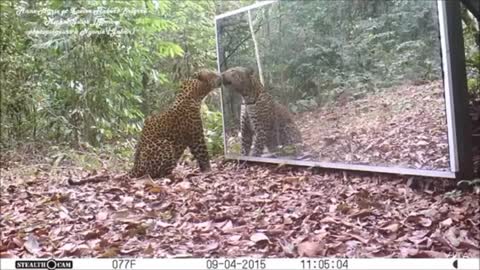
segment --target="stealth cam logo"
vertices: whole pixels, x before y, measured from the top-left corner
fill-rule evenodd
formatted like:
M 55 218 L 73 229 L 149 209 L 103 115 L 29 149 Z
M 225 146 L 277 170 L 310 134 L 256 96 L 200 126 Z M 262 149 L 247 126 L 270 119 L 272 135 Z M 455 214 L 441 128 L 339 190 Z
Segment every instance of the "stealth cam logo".
M 57 260 L 51 259 L 49 260 L 19 260 L 15 262 L 15 268 L 18 269 L 46 269 L 50 270 L 59 269 L 72 269 L 73 267 L 73 262 L 69 260 Z

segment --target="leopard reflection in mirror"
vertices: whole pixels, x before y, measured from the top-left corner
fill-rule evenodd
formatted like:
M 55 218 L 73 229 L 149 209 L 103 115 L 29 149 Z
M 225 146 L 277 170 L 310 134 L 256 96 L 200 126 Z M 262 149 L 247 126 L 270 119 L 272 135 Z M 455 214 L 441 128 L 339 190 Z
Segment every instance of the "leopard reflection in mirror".
M 302 139 L 301 134 L 288 109 L 274 100 L 272 95 L 267 92 L 255 73 L 253 69 L 245 67 L 232 67 L 222 73 L 222 81 L 225 89 L 234 91 L 241 95 L 243 101 L 241 107 L 240 121 L 241 145 L 241 154 L 245 156 L 262 156 L 265 146 L 271 154 L 277 153 L 279 147 L 286 147 L 293 146 L 293 151 L 297 154 L 301 151 Z

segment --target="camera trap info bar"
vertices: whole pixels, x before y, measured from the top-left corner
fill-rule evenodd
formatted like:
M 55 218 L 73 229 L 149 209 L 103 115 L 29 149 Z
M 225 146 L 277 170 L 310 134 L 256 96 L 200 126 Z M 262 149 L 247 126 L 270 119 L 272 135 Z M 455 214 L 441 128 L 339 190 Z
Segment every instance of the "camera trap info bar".
M 412 259 L 373 258 L 365 259 L 331 258 L 250 258 L 246 257 L 244 258 L 182 258 L 160 259 L 117 258 L 103 259 L 73 259 L 69 260 L 59 259 L 0 259 L 0 269 L 5 270 L 28 269 L 47 269 L 51 270 L 56 269 L 101 270 L 133 269 L 140 270 L 232 270 L 236 269 L 247 270 L 302 270 L 306 269 L 345 270 L 378 270 L 382 269 L 395 270 L 451 270 L 455 269 L 466 270 L 478 270 L 480 267 L 480 258 L 454 258 L 424 259 L 420 258 Z

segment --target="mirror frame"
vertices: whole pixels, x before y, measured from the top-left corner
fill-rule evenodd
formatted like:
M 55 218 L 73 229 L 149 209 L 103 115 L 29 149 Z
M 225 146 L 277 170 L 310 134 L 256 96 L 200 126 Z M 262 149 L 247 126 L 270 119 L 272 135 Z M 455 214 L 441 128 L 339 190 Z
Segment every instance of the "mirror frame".
M 347 163 L 297 160 L 277 158 L 268 158 L 237 155 L 227 153 L 227 139 L 225 135 L 224 103 L 223 99 L 225 88 L 221 88 L 221 105 L 223 126 L 224 154 L 225 158 L 231 160 L 293 165 L 344 170 L 362 171 L 406 175 L 460 179 L 473 179 L 473 171 L 472 134 L 471 124 L 468 112 L 468 92 L 467 88 L 464 45 L 462 25 L 460 13 L 460 0 L 437 0 L 438 18 L 442 60 L 443 86 L 444 84 L 449 150 L 449 159 L 450 169 L 445 171 L 416 169 L 394 166 L 389 167 L 385 166 L 351 164 Z M 221 30 L 217 24 L 219 20 L 278 2 L 277 0 L 259 2 L 216 16 L 215 21 L 217 60 L 217 69 L 221 72 L 222 55 L 220 46 Z

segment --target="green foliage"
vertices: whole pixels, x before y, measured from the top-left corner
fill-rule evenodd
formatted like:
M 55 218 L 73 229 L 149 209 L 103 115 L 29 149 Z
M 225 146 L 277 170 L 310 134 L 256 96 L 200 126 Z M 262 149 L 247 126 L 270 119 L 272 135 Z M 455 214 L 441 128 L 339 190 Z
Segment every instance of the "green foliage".
M 207 144 L 208 150 L 211 156 L 217 156 L 223 154 L 224 150 L 223 145 L 223 120 L 221 112 L 215 111 L 210 110 L 208 106 L 204 104 L 201 110 L 202 115 L 202 119 L 205 131 L 205 137 Z
M 467 77 L 468 91 L 473 95 L 480 98 L 480 43 L 476 50 L 473 48 L 470 50 L 466 50 Z M 480 31 L 475 34 L 480 35 Z
M 115 142 L 117 143 L 105 144 L 102 148 L 94 147 L 83 142 L 80 149 L 74 149 L 70 147 L 62 146 L 50 146 L 48 150 L 49 154 L 45 157 L 45 161 L 53 167 L 58 167 L 61 165 L 74 165 L 89 170 L 99 170 L 107 168 L 111 171 L 123 172 L 128 170 L 130 166 L 127 166 L 133 155 L 133 146 L 131 142 Z
M 463 33 L 464 38 L 465 42 L 465 48 L 466 64 L 468 83 L 468 88 L 470 92 L 473 96 L 480 97 L 480 27 L 479 23 L 475 18 L 466 8 L 462 6 L 462 11 Z
M 259 49 L 265 83 L 283 104 L 288 104 L 295 111 L 306 110 L 316 104 L 328 103 L 340 93 L 346 92 L 355 95 L 417 80 L 432 80 L 441 78 L 441 64 L 436 1 L 371 0 L 373 1 L 286 1 L 253 11 L 254 29 Z M 245 65 L 256 67 L 255 56 L 246 14 L 241 14 L 225 19 L 222 24 L 223 32 L 221 42 L 225 49 L 224 56 L 226 66 Z
M 15 146 L 17 142 L 38 141 L 68 142 L 77 149 L 85 142 L 95 147 L 120 141 L 125 141 L 138 136 L 144 117 L 154 111 L 162 111 L 171 103 L 180 81 L 191 74 L 198 67 L 215 67 L 215 54 L 214 23 L 215 1 L 103 1 L 99 0 L 83 1 L 60 1 L 56 0 L 24 1 L 1 1 L 0 46 L 2 54 L 0 58 L 1 116 L 1 136 L 2 148 Z M 82 12 L 72 13 L 72 9 L 79 11 L 118 10 L 121 12 Z M 27 12 L 41 9 L 61 12 L 47 13 Z

